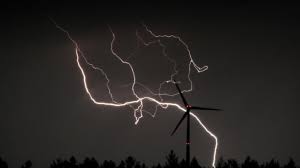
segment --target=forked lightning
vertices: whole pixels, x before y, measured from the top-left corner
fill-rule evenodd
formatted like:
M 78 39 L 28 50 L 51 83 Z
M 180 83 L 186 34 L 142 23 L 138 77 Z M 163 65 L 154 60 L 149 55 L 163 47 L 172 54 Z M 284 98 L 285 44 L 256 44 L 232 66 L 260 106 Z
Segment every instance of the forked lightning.
M 160 88 L 157 93 L 153 92 L 143 84 L 142 84 L 137 81 L 134 68 L 131 63 L 123 59 L 115 52 L 114 47 L 114 43 L 116 38 L 114 33 L 111 28 L 109 28 L 112 35 L 112 39 L 110 43 L 110 48 L 111 52 L 122 64 L 126 65 L 130 69 L 132 78 L 131 91 L 135 98 L 124 102 L 120 102 L 115 99 L 111 91 L 110 86 L 110 82 L 109 78 L 104 69 L 100 68 L 89 62 L 87 58 L 81 50 L 77 42 L 73 39 L 68 31 L 64 29 L 51 19 L 57 28 L 66 34 L 69 40 L 74 44 L 76 60 L 77 64 L 82 76 L 84 88 L 91 101 L 96 104 L 99 105 L 116 107 L 129 106 L 134 109 L 135 123 L 136 125 L 143 116 L 143 114 L 146 110 L 143 109 L 145 100 L 155 103 L 157 105 L 156 108 L 159 107 L 165 109 L 169 107 L 176 107 L 179 111 L 184 112 L 186 111 L 186 107 L 182 107 L 182 106 L 176 103 L 169 102 L 165 102 L 162 98 L 162 96 L 174 96 L 179 94 L 177 93 L 161 93 L 161 87 L 165 84 L 170 82 L 174 83 L 174 76 L 176 76 L 177 72 L 176 62 L 172 59 L 167 56 L 165 52 L 165 45 L 161 43 L 160 39 L 168 38 L 176 40 L 181 43 L 187 52 L 187 55 L 189 59 L 188 70 L 188 78 L 190 86 L 188 90 L 184 90 L 181 92 L 191 92 L 193 88 L 192 85 L 192 81 L 190 77 L 191 67 L 195 68 L 198 73 L 203 72 L 209 68 L 207 66 L 199 67 L 194 61 L 191 54 L 190 50 L 188 46 L 179 36 L 171 35 L 158 35 L 154 33 L 145 25 L 143 25 L 146 31 L 157 40 L 149 42 L 145 42 L 137 33 L 137 38 L 139 38 L 145 46 L 150 45 L 154 43 L 158 43 L 162 48 L 164 56 L 168 57 L 169 61 L 173 62 L 173 67 L 174 73 L 171 74 L 170 79 L 160 83 Z M 83 63 L 98 71 L 105 77 L 106 81 L 106 87 L 111 99 L 110 101 L 104 101 L 96 100 L 93 96 L 89 89 L 87 81 L 85 72 L 82 66 Z M 194 113 L 190 112 L 190 114 L 210 136 L 214 139 L 215 143 L 213 153 L 211 166 L 215 168 L 215 163 L 218 145 L 218 139 L 202 122 Z M 136 84 L 146 88 L 154 97 L 145 96 L 141 96 L 136 93 Z M 81 61 L 83 58 L 84 62 Z

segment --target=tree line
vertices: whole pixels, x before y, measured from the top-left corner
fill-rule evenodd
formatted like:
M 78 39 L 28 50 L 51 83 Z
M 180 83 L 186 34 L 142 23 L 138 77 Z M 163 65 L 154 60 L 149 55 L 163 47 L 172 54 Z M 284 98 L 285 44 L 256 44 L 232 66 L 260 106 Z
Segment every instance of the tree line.
M 184 159 L 180 160 L 176 154 L 172 150 L 166 157 L 165 163 L 161 164 L 159 163 L 155 165 L 147 166 L 146 164 L 136 160 L 134 157 L 130 156 L 125 159 L 117 163 L 111 160 L 105 160 L 100 164 L 95 158 L 91 157 L 87 157 L 81 162 L 77 161 L 77 159 L 73 156 L 68 159 L 61 159 L 59 158 L 54 160 L 49 164 L 48 168 L 185 168 L 186 164 Z M 269 161 L 263 163 L 259 163 L 255 160 L 248 156 L 245 160 L 240 163 L 234 159 L 228 159 L 226 160 L 221 157 L 216 164 L 216 168 L 299 168 L 291 157 L 288 162 L 282 165 L 277 160 L 273 159 Z M 211 168 L 206 166 L 200 165 L 196 158 L 192 158 L 190 165 L 190 168 Z M 20 168 L 34 168 L 34 164 L 28 159 Z M 7 168 L 9 167 L 6 161 L 4 161 L 0 156 L 0 168 Z

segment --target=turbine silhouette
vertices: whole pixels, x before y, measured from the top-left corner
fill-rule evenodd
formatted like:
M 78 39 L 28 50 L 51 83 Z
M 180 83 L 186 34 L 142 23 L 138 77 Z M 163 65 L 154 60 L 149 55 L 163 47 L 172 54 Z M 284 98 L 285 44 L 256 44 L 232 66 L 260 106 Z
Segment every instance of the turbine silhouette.
M 206 110 L 221 111 L 221 109 L 213 108 L 202 107 L 192 106 L 188 104 L 179 87 L 176 81 L 174 80 L 175 85 L 180 95 L 185 107 L 186 107 L 186 111 L 180 120 L 171 134 L 172 137 L 184 119 L 187 118 L 187 122 L 186 139 L 186 167 L 189 168 L 190 166 L 190 111 L 193 110 Z

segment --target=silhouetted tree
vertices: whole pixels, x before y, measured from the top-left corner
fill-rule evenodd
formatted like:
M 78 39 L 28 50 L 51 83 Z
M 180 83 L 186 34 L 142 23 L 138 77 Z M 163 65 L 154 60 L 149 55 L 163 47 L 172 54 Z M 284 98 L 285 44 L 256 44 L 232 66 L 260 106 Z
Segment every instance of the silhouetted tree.
M 285 165 L 284 164 L 284 168 L 296 168 L 296 166 L 294 160 L 291 158 L 290 158 L 288 163 Z
M 192 168 L 202 168 L 199 164 L 196 158 L 194 156 L 191 161 L 190 166 Z
M 264 167 L 265 168 L 280 168 L 280 166 L 279 162 L 273 159 L 271 161 L 266 163 Z
M 167 157 L 166 156 L 167 161 L 164 167 L 167 168 L 177 168 L 179 167 L 178 158 L 175 154 L 173 150 L 171 150 L 171 151 Z
M 52 161 L 51 165 L 50 163 L 50 168 L 78 168 L 79 166 L 75 158 L 75 157 L 72 156 L 69 160 L 62 160 L 59 158 L 54 161 Z
M 226 167 L 229 168 L 239 168 L 239 166 L 238 162 L 234 159 L 230 159 L 226 161 L 228 162 L 227 163 Z
M 125 163 L 125 167 L 128 168 L 133 168 L 135 166 L 136 162 L 136 160 L 132 157 L 130 156 L 126 158 Z
M 141 168 L 141 166 L 140 162 L 136 161 L 134 168 Z
M 247 156 L 244 162 L 242 163 L 241 168 L 259 168 L 260 167 L 257 161 L 250 158 L 252 157 L 248 156 Z
M 32 166 L 32 162 L 29 160 L 28 160 L 20 167 L 23 168 L 31 168 Z
M 179 164 L 179 167 L 181 168 L 185 168 L 186 167 L 186 163 L 184 159 L 182 159 Z
M 147 167 L 144 162 L 141 167 L 143 168 L 147 168 Z
M 61 165 L 62 163 L 61 159 L 57 159 L 51 162 L 53 163 L 50 164 L 50 168 L 59 168 L 63 166 Z
M 8 166 L 6 162 L 0 157 L 0 168 L 8 168 Z
M 154 166 L 151 167 L 153 168 L 162 168 L 161 164 L 159 163 L 158 165 Z
M 224 157 L 220 157 L 220 158 L 217 164 L 216 168 L 224 168 L 225 166 L 225 162 L 223 158 Z
M 91 158 L 91 159 L 87 157 L 88 158 L 85 158 L 83 163 L 81 164 L 80 164 L 79 168 L 100 168 L 98 163 L 96 159 L 95 158 Z
M 101 168 L 116 168 L 116 166 L 115 162 L 114 162 L 111 160 L 107 161 L 106 159 L 100 167 Z
M 122 160 L 118 166 L 117 168 L 125 168 L 125 162 Z
M 70 168 L 78 168 L 79 166 L 75 157 L 73 156 L 71 156 L 69 160 L 69 162 Z

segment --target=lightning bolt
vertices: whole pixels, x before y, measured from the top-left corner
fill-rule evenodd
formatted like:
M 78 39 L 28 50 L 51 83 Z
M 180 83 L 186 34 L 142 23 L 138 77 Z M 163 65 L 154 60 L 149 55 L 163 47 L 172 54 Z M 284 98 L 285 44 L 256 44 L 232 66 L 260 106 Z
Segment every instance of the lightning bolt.
M 174 83 L 174 78 L 178 73 L 177 65 L 175 60 L 169 57 L 166 53 L 166 46 L 161 41 L 161 39 L 173 39 L 178 41 L 184 47 L 187 52 L 187 55 L 189 59 L 188 70 L 189 89 L 184 90 L 181 92 L 191 92 L 193 88 L 192 81 L 190 77 L 191 70 L 192 66 L 198 73 L 203 72 L 208 69 L 208 66 L 199 67 L 194 61 L 191 54 L 190 50 L 188 46 L 179 36 L 171 35 L 158 35 L 154 33 L 144 24 L 143 25 L 144 29 L 156 40 L 148 42 L 146 42 L 139 34 L 136 30 L 136 36 L 142 43 L 146 47 L 153 44 L 158 44 L 162 48 L 162 52 L 165 57 L 173 64 L 173 72 L 170 76 L 170 79 L 161 82 L 159 87 L 158 92 L 154 92 L 145 85 L 138 82 L 136 78 L 135 71 L 131 63 L 123 59 L 115 52 L 114 47 L 114 43 L 116 38 L 113 31 L 109 26 L 109 29 L 112 35 L 112 39 L 110 43 L 110 49 L 113 56 L 117 58 L 120 62 L 128 67 L 131 71 L 132 83 L 130 84 L 131 88 L 131 92 L 135 98 L 129 101 L 120 102 L 115 99 L 110 88 L 110 81 L 108 76 L 102 68 L 98 67 L 91 63 L 80 49 L 78 44 L 71 36 L 69 32 L 57 24 L 54 20 L 50 18 L 50 19 L 58 29 L 65 33 L 70 41 L 72 42 L 75 48 L 76 63 L 81 73 L 84 87 L 85 90 L 90 99 L 94 104 L 106 106 L 119 107 L 128 106 L 132 108 L 134 112 L 135 124 L 137 125 L 139 121 L 143 116 L 143 112 L 149 113 L 153 118 L 158 108 L 159 107 L 166 109 L 169 107 L 174 107 L 183 112 L 185 112 L 185 108 L 176 103 L 164 102 L 163 96 L 174 96 L 179 93 L 162 93 L 161 89 L 165 84 L 170 83 Z M 110 97 L 111 101 L 109 102 L 96 100 L 90 90 L 88 86 L 85 72 L 82 67 L 82 63 L 81 59 L 83 59 L 84 63 L 89 66 L 95 70 L 100 72 L 104 77 L 106 81 L 106 87 Z M 194 113 L 190 112 L 190 114 L 205 131 L 214 139 L 215 143 L 213 153 L 212 161 L 211 165 L 215 168 L 215 163 L 218 146 L 218 139 L 203 123 Z M 136 92 L 136 86 L 138 85 L 144 87 L 151 95 L 160 97 L 157 99 L 152 97 L 144 96 L 145 97 L 139 96 Z M 148 111 L 143 109 L 145 101 L 149 101 L 156 104 L 155 112 L 153 115 Z M 134 105 L 138 105 L 135 109 Z

